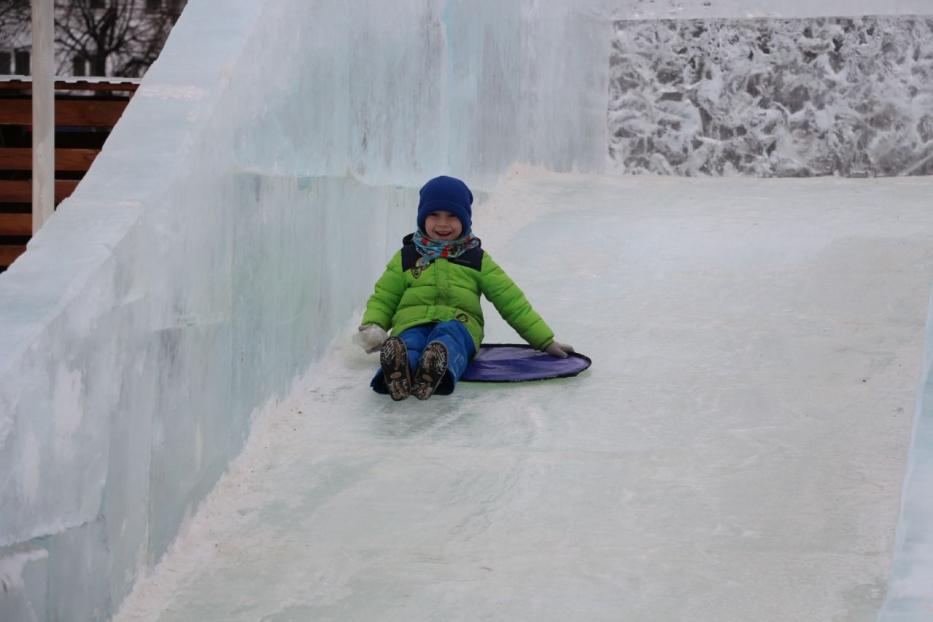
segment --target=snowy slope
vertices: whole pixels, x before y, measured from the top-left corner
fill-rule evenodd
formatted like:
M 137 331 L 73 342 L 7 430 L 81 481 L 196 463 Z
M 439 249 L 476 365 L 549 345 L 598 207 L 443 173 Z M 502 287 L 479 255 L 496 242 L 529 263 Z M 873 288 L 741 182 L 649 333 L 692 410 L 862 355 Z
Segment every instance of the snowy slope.
M 933 180 L 694 180 L 588 177 L 518 170 L 494 190 L 473 217 L 477 232 L 559 334 L 595 359 L 593 370 L 575 380 L 507 387 L 463 384 L 452 397 L 394 403 L 366 387 L 376 361 L 349 345 L 351 321 L 322 363 L 312 368 L 278 409 L 259 418 L 249 444 L 168 555 L 127 601 L 118 621 L 243 620 L 602 620 L 703 621 L 873 620 L 883 599 L 914 402 L 929 282 L 933 279 L 933 214 L 926 208 Z M 494 320 L 489 341 L 515 340 L 508 327 Z

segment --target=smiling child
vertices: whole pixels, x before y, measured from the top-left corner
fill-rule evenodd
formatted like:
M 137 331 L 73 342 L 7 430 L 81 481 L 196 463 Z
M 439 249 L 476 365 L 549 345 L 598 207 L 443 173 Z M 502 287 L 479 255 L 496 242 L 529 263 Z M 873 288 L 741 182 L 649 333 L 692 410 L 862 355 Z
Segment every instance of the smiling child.
M 522 292 L 482 248 L 480 239 L 472 234 L 472 193 L 463 181 L 442 175 L 431 180 L 421 188 L 417 217 L 417 230 L 403 239 L 403 247 L 393 255 L 368 302 L 355 341 L 367 352 L 380 351 L 380 369 L 370 384 L 376 392 L 390 395 L 393 400 L 402 400 L 411 395 L 424 401 L 434 394 L 450 394 L 482 342 L 484 321 L 480 303 L 480 294 L 487 297 L 506 321 L 532 346 L 562 359 L 574 351 L 572 347 L 555 341 L 553 332 L 532 307 Z

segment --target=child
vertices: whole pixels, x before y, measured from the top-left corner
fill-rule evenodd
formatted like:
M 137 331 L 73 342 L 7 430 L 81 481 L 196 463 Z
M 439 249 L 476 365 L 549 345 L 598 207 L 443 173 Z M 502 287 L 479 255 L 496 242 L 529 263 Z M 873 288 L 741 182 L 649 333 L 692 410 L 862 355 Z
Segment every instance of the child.
M 574 348 L 555 341 L 553 332 L 531 306 L 521 291 L 483 249 L 471 230 L 472 193 L 463 181 L 442 175 L 431 180 L 420 190 L 416 232 L 405 237 L 402 249 L 393 256 L 369 299 L 355 341 L 369 353 L 381 348 L 380 368 L 370 386 L 377 392 L 390 395 L 396 402 L 412 395 L 424 401 L 434 394 L 449 395 L 482 341 L 484 323 L 479 294 L 484 294 L 508 323 L 531 345 L 556 357 L 565 358 Z M 391 328 L 393 337 L 386 336 Z

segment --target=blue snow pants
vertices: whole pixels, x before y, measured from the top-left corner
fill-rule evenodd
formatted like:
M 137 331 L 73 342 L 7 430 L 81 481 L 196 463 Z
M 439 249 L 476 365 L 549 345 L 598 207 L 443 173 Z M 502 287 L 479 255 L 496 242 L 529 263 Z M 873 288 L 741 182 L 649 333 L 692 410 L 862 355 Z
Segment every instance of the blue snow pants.
M 408 355 L 410 372 L 413 374 L 423 351 L 428 344 L 437 340 L 447 347 L 448 354 L 448 370 L 434 394 L 447 396 L 453 392 L 456 382 L 464 373 L 469 362 L 475 354 L 475 348 L 471 334 L 459 320 L 451 320 L 446 322 L 424 324 L 407 329 L 398 335 L 406 344 Z M 382 369 L 379 369 L 371 383 L 373 390 L 381 394 L 388 394 Z

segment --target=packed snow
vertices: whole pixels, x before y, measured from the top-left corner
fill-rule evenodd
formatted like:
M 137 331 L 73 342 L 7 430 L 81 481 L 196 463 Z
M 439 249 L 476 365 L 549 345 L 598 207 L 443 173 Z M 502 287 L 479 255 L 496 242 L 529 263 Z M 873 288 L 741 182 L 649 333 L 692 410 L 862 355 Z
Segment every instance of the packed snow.
M 139 583 L 116 618 L 119 622 L 202 620 L 605 620 L 702 621 L 873 620 L 884 596 L 918 377 L 929 284 L 933 278 L 933 216 L 926 203 L 933 186 L 929 178 L 878 180 L 712 180 L 600 177 L 515 170 L 474 210 L 474 230 L 563 339 L 593 357 L 593 367 L 579 378 L 511 386 L 462 384 L 452 397 L 394 403 L 367 388 L 377 361 L 351 346 L 352 317 L 321 363 L 311 368 L 286 399 L 256 419 L 247 447 L 149 578 Z M 517 337 L 489 310 L 489 341 L 514 341 Z

